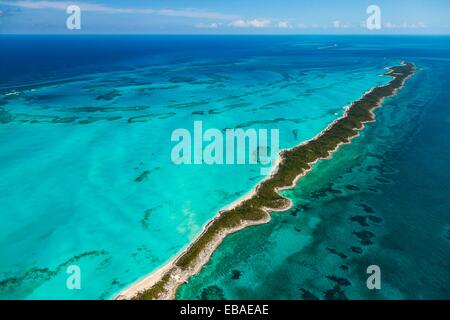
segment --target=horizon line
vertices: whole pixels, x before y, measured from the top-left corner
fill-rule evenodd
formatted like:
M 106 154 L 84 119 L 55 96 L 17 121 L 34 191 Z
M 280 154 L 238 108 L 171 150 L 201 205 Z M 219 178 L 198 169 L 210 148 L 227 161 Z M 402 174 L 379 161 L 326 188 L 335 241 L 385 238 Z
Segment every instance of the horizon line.
M 335 34 L 331 33 L 327 34 L 308 33 L 290 34 L 264 33 L 222 33 L 218 34 L 208 33 L 72 33 L 66 32 L 64 33 L 0 33 L 0 36 L 12 35 L 23 36 L 367 36 L 371 37 L 376 36 L 450 36 L 450 33 L 425 33 L 421 34 L 413 33 L 404 33 L 394 34 L 390 33 L 382 34 L 353 33 L 345 34 Z

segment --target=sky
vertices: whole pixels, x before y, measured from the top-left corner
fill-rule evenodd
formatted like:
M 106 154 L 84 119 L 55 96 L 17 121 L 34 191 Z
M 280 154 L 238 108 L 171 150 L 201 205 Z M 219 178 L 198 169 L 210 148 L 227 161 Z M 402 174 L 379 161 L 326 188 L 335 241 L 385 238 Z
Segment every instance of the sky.
M 89 0 L 77 1 L 65 0 L 61 1 L 49 0 L 0 0 L 0 34 L 450 34 L 450 0 L 444 0 L 302 0 L 127 0 Z M 69 5 L 77 5 L 80 9 L 80 29 L 68 29 L 66 23 L 69 15 L 66 10 Z M 370 5 L 376 5 L 380 10 L 380 29 L 368 29 L 366 21 L 372 15 L 366 11 Z

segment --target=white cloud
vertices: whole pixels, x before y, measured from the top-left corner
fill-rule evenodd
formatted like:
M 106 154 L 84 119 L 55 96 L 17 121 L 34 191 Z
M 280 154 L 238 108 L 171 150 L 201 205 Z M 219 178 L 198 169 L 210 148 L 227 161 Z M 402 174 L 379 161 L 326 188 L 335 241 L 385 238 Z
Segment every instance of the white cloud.
M 336 28 L 349 28 L 350 26 L 350 25 L 339 20 L 335 20 L 334 22 L 333 20 L 333 27 Z
M 195 25 L 196 28 L 207 29 L 216 29 L 220 27 L 221 25 L 221 23 L 217 23 L 216 22 L 212 23 L 199 23 Z
M 265 19 L 253 19 L 249 20 L 240 19 L 233 21 L 229 24 L 229 25 L 233 27 L 244 28 L 252 27 L 255 28 L 263 28 L 268 27 L 272 25 L 272 21 Z
M 386 28 L 391 29 L 419 29 L 426 28 L 426 24 L 422 22 L 412 23 L 407 23 L 405 22 L 398 24 L 390 22 L 386 22 L 382 25 Z
M 187 9 L 164 9 L 142 8 L 118 8 L 105 5 L 85 2 L 80 2 L 76 1 L 72 2 L 64 1 L 33 1 L 25 0 L 23 1 L 0 1 L 1 5 L 11 6 L 30 9 L 54 9 L 65 10 L 70 5 L 78 5 L 84 11 L 97 12 L 113 14 L 135 13 L 140 14 L 152 14 L 164 16 L 195 18 L 217 19 L 224 20 L 234 20 L 239 18 L 239 15 L 234 15 L 189 8 Z
M 268 19 L 251 19 L 247 20 L 243 19 L 238 19 L 236 20 L 231 22 L 229 25 L 233 27 L 242 28 L 266 28 L 270 27 L 279 28 L 284 28 L 284 29 L 294 27 L 287 21 L 277 21 L 279 22 L 272 21 Z
M 158 10 L 154 10 L 156 14 L 167 16 L 181 17 L 198 18 L 216 19 L 225 20 L 233 20 L 239 17 L 238 15 L 222 14 L 224 13 L 213 12 L 205 10 L 193 9 L 176 10 L 170 9 L 162 9 Z M 137 13 L 139 13 L 139 9 L 137 9 Z M 152 10 L 154 9 L 149 9 Z
M 280 28 L 292 28 L 292 25 L 287 21 L 280 21 L 277 23 L 277 27 Z
M 426 28 L 426 24 L 423 22 L 419 22 L 418 25 L 419 28 Z
M 325 28 L 325 27 L 319 24 L 308 24 L 300 23 L 295 26 L 295 27 L 299 29 L 314 29 Z

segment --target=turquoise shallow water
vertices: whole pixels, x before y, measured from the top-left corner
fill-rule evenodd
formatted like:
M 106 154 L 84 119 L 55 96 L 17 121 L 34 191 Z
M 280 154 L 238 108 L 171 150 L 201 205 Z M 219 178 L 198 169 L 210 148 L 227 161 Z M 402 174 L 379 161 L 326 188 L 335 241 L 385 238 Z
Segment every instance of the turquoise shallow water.
M 2 75 L 0 142 L 0 194 L 2 224 L 0 228 L 0 298 L 28 298 L 105 299 L 162 265 L 193 240 L 217 211 L 250 190 L 263 178 L 258 165 L 174 166 L 170 159 L 172 130 L 179 128 L 192 128 L 194 120 L 202 120 L 205 128 L 279 128 L 281 148 L 287 148 L 313 137 L 343 112 L 342 108 L 372 87 L 390 80 L 379 75 L 387 67 L 410 55 L 411 42 L 420 50 L 426 50 L 409 38 L 392 53 L 390 40 L 382 39 L 381 49 L 367 52 L 366 38 L 292 37 L 226 37 L 219 40 L 207 37 L 136 37 L 76 38 L 77 48 L 71 53 L 84 58 L 75 68 L 67 51 L 55 58 L 50 50 L 69 50 L 73 44 L 69 38 L 35 38 L 8 37 L 1 54 L 6 66 Z M 362 190 L 356 180 L 369 180 L 368 172 L 361 173 L 350 165 L 361 166 L 363 161 L 375 161 L 369 195 L 394 194 L 381 189 L 391 185 L 378 175 L 379 158 L 361 155 L 365 147 L 378 149 L 373 154 L 385 153 L 381 147 L 403 145 L 413 121 L 403 121 L 425 113 L 425 103 L 440 92 L 430 80 L 424 88 L 416 79 L 405 103 L 410 106 L 409 96 L 413 97 L 414 112 L 387 112 L 378 133 L 365 133 L 361 139 L 370 139 L 362 146 L 358 141 L 339 152 L 332 161 L 322 163 L 290 194 L 298 205 L 290 212 L 275 215 L 271 224 L 246 230 L 229 238 L 217 252 L 206 269 L 180 290 L 179 298 L 208 298 L 217 294 L 230 298 L 256 298 L 264 292 L 266 298 L 301 298 L 300 289 L 319 296 L 318 288 L 331 287 L 324 270 L 318 277 L 310 269 L 326 270 L 336 276 L 336 255 L 312 247 L 327 245 L 326 238 L 332 238 L 333 250 L 340 250 L 334 237 L 325 235 L 322 225 L 339 219 L 348 223 L 336 229 L 343 241 L 355 242 L 355 236 L 348 230 L 361 231 L 358 225 L 327 211 L 343 212 L 342 207 L 332 207 L 343 197 L 362 193 L 345 187 L 350 184 Z M 10 54 L 43 41 L 49 43 L 48 51 L 35 53 L 42 59 L 38 70 L 26 68 L 28 63 Z M 432 244 L 440 253 L 425 267 L 444 268 L 448 247 L 445 241 L 446 229 L 441 227 L 441 238 Z M 82 275 L 82 290 L 67 290 L 65 269 L 72 264 L 80 265 Z M 383 221 L 373 225 L 389 236 L 388 221 L 365 197 L 359 206 L 350 201 L 351 214 L 372 208 Z M 433 80 L 431 72 L 446 65 L 445 61 L 423 63 L 422 77 Z M 336 171 L 333 166 L 344 162 L 350 176 L 342 176 L 342 186 L 335 187 Z M 385 204 L 395 205 L 410 193 L 392 196 Z M 423 238 L 436 231 L 432 225 L 424 223 Z M 378 252 L 372 245 L 365 249 L 381 253 L 387 247 L 376 242 Z M 278 287 L 291 278 L 295 279 L 289 290 Z M 355 259 L 353 277 L 364 264 Z M 401 297 L 399 289 L 392 285 L 391 297 Z M 338 49 L 326 50 L 320 49 L 336 42 Z M 418 210 L 413 226 L 423 217 Z M 405 252 L 416 253 L 420 249 L 412 247 Z M 230 272 L 240 279 L 230 282 Z M 445 49 L 446 39 L 436 42 Z M 442 211 L 432 208 L 433 217 Z M 449 283 L 445 271 L 442 283 Z M 401 102 L 400 98 L 394 98 L 388 103 Z M 348 160 L 336 161 L 341 154 Z M 112 52 L 104 58 L 99 52 Z M 311 281 L 310 274 L 321 281 Z M 379 143 L 379 138 L 392 139 Z M 21 68 L 28 71 L 17 75 Z M 396 243 L 387 239 L 388 246 Z M 402 224 L 393 227 L 406 229 Z
M 413 60 L 420 70 L 396 96 L 385 101 L 383 108 L 376 110 L 377 122 L 368 125 L 364 132 L 349 145 L 343 146 L 330 160 L 319 162 L 311 173 L 301 180 L 293 190 L 284 193 L 294 201 L 295 205 L 289 212 L 273 214 L 272 222 L 265 225 L 250 228 L 229 237 L 216 252 L 200 274 L 194 277 L 178 291 L 178 299 L 448 299 L 450 295 L 450 239 L 449 235 L 450 191 L 450 176 L 447 169 L 450 162 L 449 119 L 450 114 L 448 84 L 449 59 L 431 59 L 417 57 Z M 381 270 L 381 290 L 368 290 L 366 267 L 377 264 Z

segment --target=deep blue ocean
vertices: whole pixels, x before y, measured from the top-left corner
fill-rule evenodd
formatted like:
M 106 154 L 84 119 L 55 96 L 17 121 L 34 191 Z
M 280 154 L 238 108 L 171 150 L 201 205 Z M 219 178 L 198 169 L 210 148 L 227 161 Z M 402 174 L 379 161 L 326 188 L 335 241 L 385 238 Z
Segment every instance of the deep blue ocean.
M 287 194 L 296 205 L 289 212 L 275 213 L 270 223 L 244 230 L 228 237 L 202 271 L 179 289 L 178 299 L 405 299 L 450 298 L 450 148 L 450 37 L 426 36 L 0 36 L 0 41 L 0 230 L 0 298 L 38 299 L 108 299 L 171 259 L 201 233 L 202 228 L 224 206 L 248 193 L 263 177 L 256 166 L 174 166 L 170 159 L 170 135 L 176 128 L 192 128 L 193 120 L 201 120 L 206 127 L 222 129 L 232 127 L 280 129 L 280 148 L 289 148 L 313 137 L 344 112 L 343 108 L 372 88 L 390 80 L 380 76 L 386 68 L 405 60 L 416 64 L 417 72 L 394 97 L 387 99 L 376 113 L 377 121 L 367 125 L 360 136 L 334 154 L 331 160 L 323 160 Z M 66 285 L 68 266 L 79 265 L 82 275 L 81 290 L 69 290 Z M 382 290 L 369 290 L 366 286 L 368 265 L 380 266 Z

